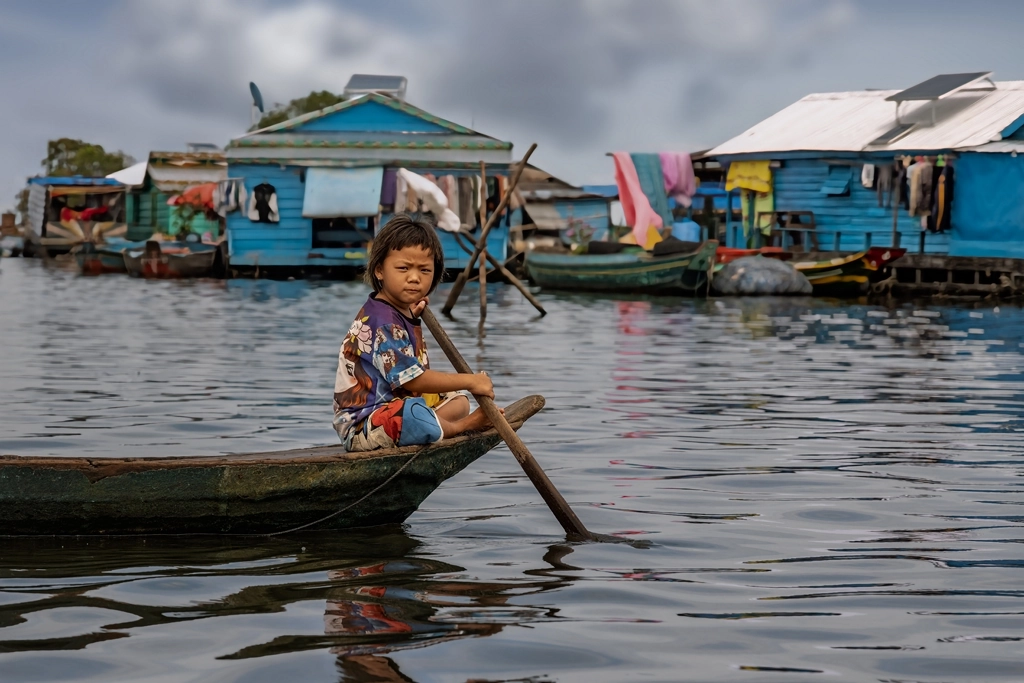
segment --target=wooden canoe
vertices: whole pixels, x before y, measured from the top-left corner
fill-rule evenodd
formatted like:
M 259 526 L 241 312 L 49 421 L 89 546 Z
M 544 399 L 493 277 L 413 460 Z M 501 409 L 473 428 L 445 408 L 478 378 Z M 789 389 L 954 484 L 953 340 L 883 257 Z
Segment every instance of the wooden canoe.
M 708 273 L 714 265 L 718 241 L 708 240 L 691 252 L 658 256 L 642 251 L 612 254 L 572 254 L 537 252 L 527 252 L 525 259 L 525 266 L 530 279 L 543 288 L 574 291 L 599 291 L 632 293 L 649 292 L 681 292 L 698 293 L 706 289 L 708 282 Z
M 496 431 L 464 434 L 426 447 L 408 447 L 348 454 L 340 445 L 278 452 L 216 456 L 147 458 L 117 458 L 0 456 L 0 535 L 227 534 L 265 534 L 290 530 L 320 520 L 351 505 L 349 509 L 311 527 L 317 529 L 346 529 L 403 522 L 445 480 L 454 476 L 501 441 Z M 544 406 L 544 398 L 536 395 L 519 400 L 506 409 L 506 418 L 515 430 Z
M 815 295 L 844 296 L 858 296 L 867 293 L 871 282 L 879 275 L 882 268 L 906 253 L 906 248 L 873 247 L 865 251 L 822 261 L 791 262 L 791 265 L 808 279 L 813 286 Z
M 85 275 L 95 275 L 113 273 L 127 273 L 123 252 L 130 248 L 144 248 L 144 242 L 127 242 L 103 244 L 96 244 L 88 242 L 80 245 L 73 250 L 80 272 Z
M 212 275 L 218 255 L 218 249 L 216 245 L 200 243 L 147 241 L 143 248 L 131 248 L 124 250 L 124 261 L 128 274 L 139 277 L 163 279 L 202 277 Z

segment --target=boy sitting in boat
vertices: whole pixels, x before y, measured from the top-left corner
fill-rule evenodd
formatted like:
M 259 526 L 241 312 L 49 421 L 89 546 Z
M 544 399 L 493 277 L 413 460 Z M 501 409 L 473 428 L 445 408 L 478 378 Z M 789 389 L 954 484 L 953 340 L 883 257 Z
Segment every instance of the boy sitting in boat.
M 433 443 L 460 433 L 485 429 L 491 424 L 480 409 L 470 412 L 470 403 L 464 391 L 493 398 L 493 385 L 486 373 L 460 374 L 430 370 L 419 317 L 443 274 L 444 256 L 435 228 L 425 219 L 398 213 L 377 234 L 367 264 L 365 280 L 374 290 L 359 312 L 341 346 L 334 395 L 334 426 L 347 450 L 358 451 Z

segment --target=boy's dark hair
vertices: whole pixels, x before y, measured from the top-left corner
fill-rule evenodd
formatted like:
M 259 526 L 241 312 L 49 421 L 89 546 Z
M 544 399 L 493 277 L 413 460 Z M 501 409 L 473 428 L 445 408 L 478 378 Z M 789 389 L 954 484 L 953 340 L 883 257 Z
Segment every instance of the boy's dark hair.
M 429 292 L 432 293 L 443 277 L 444 269 L 444 257 L 442 247 L 433 223 L 427 216 L 420 214 L 399 213 L 394 215 L 375 236 L 364 273 L 364 282 L 373 288 L 374 293 L 381 292 L 382 282 L 374 275 L 377 268 L 382 267 L 384 260 L 392 250 L 398 250 L 411 246 L 421 246 L 433 256 L 434 268 L 431 286 Z

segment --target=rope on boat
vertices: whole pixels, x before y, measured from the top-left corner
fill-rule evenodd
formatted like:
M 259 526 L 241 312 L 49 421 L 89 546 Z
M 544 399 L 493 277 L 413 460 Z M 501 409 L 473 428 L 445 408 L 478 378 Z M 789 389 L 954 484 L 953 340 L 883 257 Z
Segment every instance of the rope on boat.
M 392 481 L 406 469 L 426 449 L 420 449 L 415 453 L 397 470 L 383 482 L 363 496 L 354 502 L 343 508 L 321 518 L 303 525 L 280 531 L 261 534 L 252 534 L 256 535 L 269 537 L 282 535 L 302 530 L 319 524 L 340 515 L 356 506 L 372 496 Z

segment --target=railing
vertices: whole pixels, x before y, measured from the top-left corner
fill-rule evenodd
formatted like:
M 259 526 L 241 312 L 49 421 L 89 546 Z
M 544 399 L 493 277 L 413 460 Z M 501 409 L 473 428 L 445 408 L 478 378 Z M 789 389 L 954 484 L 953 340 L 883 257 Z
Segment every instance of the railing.
M 766 246 L 776 246 L 791 250 L 798 245 L 801 251 L 809 251 L 812 242 L 816 242 L 818 251 L 826 250 L 855 252 L 868 249 L 873 246 L 900 247 L 903 235 L 897 232 L 894 244 L 891 232 L 878 233 L 868 232 L 847 233 L 848 239 L 851 234 L 861 235 L 864 243 L 858 248 L 851 248 L 847 239 L 846 249 L 841 248 L 843 241 L 843 232 L 839 230 L 808 229 L 807 227 L 774 227 L 768 239 L 757 228 L 751 232 L 748 239 L 744 238 L 742 225 L 729 225 L 728 244 L 741 247 L 746 243 L 746 248 L 756 249 Z M 916 246 L 916 253 L 925 254 L 927 231 L 920 231 Z

